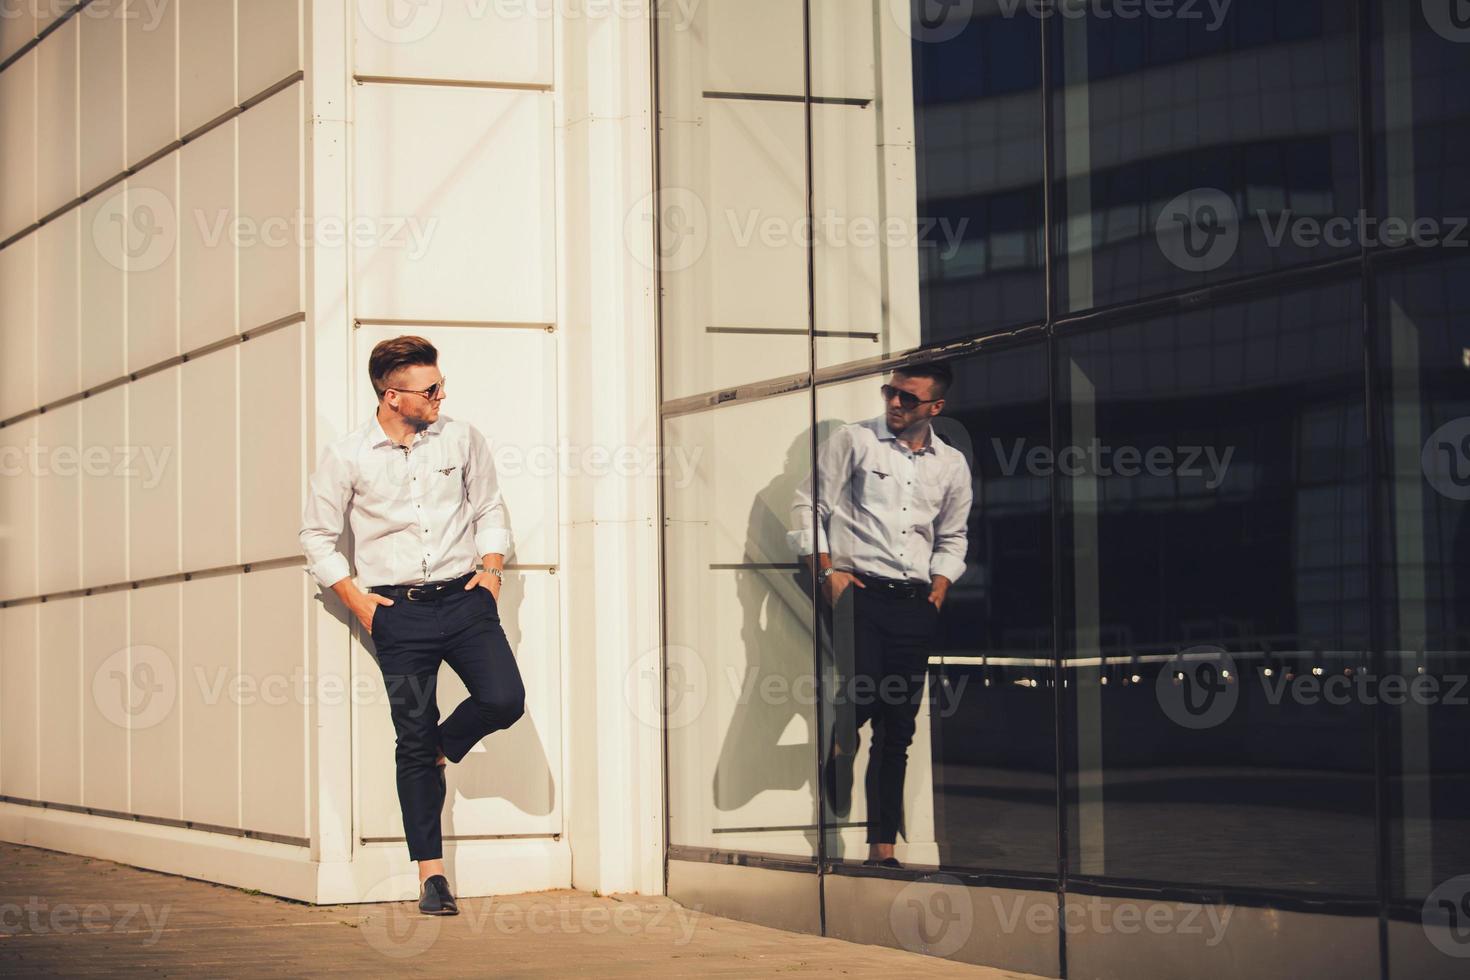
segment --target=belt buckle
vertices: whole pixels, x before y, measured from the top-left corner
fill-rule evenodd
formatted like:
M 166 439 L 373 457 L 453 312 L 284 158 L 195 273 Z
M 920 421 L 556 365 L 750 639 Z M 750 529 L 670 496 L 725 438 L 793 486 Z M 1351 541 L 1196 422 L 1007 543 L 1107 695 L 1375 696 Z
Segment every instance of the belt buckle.
M 422 588 L 419 586 L 410 586 L 407 591 L 406 598 L 410 601 L 422 601 L 413 594 L 417 589 Z

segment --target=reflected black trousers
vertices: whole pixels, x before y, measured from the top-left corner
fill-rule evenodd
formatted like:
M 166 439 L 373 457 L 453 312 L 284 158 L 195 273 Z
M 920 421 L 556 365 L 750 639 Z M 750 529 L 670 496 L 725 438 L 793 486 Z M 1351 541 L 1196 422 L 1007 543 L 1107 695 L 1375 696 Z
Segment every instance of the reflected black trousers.
M 462 588 L 472 575 L 461 577 L 438 598 L 412 601 L 397 595 L 392 605 L 381 605 L 374 611 L 371 631 L 388 698 L 396 736 L 397 792 L 411 861 L 442 859 L 441 814 L 447 790 L 442 766 L 435 765 L 440 749 L 448 760 L 457 764 L 482 737 L 513 725 L 524 712 L 525 689 L 518 667 L 499 620 L 497 601 L 486 587 Z M 440 662 L 447 662 L 464 683 L 469 695 L 441 724 L 436 695 Z
M 835 684 L 823 694 L 833 712 L 833 738 L 843 753 L 856 753 L 860 739 L 858 731 L 865 722 L 872 722 L 873 739 L 865 781 L 868 843 L 895 843 L 903 825 L 903 798 L 908 751 L 916 731 L 916 717 L 927 685 L 929 649 L 938 627 L 939 611 L 927 600 L 927 588 L 917 597 L 900 596 L 875 588 L 849 587 L 822 619 L 829 638 Z

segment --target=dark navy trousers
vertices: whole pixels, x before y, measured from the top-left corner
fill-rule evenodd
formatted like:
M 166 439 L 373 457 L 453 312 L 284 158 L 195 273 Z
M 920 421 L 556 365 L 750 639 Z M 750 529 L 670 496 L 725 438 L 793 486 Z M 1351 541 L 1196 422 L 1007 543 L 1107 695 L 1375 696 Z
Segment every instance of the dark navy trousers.
M 481 738 L 514 724 L 524 712 L 525 691 L 518 667 L 500 622 L 496 600 L 486 587 L 463 590 L 468 574 L 437 598 L 411 601 L 396 595 L 393 605 L 380 605 L 373 614 L 371 633 L 384 679 L 396 736 L 397 789 L 411 861 L 442 859 L 441 816 L 446 790 L 443 768 L 435 764 L 440 749 L 449 761 L 458 763 Z M 462 680 L 469 694 L 441 723 L 436 694 L 440 662 L 446 662 Z

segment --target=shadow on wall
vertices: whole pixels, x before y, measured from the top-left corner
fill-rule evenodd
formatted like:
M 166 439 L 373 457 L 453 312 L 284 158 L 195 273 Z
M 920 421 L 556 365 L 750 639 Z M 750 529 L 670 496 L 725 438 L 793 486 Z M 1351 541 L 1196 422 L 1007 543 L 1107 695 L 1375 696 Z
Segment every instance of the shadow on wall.
M 527 815 L 542 816 L 552 813 L 555 803 L 555 782 L 544 743 L 529 709 L 513 726 L 490 735 L 458 763 L 447 766 L 447 791 L 443 831 L 447 836 L 459 833 L 453 826 L 456 803 L 462 800 L 471 801 L 500 798 Z M 525 599 L 524 575 L 507 574 L 498 601 L 501 623 L 512 651 L 521 659 L 520 609 Z M 377 651 L 371 637 L 331 591 L 319 592 L 316 599 L 331 616 L 353 630 L 376 665 Z M 441 718 L 449 714 L 464 695 L 460 686 L 446 687 L 442 682 L 453 669 L 440 665 L 439 705 Z M 365 760 L 366 765 L 385 767 L 383 780 L 388 786 L 395 783 L 395 760 L 391 751 L 376 759 Z M 391 726 L 387 703 L 364 705 L 360 710 L 381 713 L 381 722 Z
M 788 567 L 799 562 L 787 539 L 792 503 L 798 488 L 810 473 L 810 430 L 804 431 L 790 443 L 782 470 L 758 493 L 749 510 L 744 555 L 746 567 L 736 572 L 736 589 L 742 612 L 741 638 L 745 651 L 746 666 L 738 690 L 757 693 L 767 678 L 781 677 L 786 691 L 800 691 L 813 674 L 814 656 L 811 644 L 812 600 L 803 569 Z M 719 811 L 737 810 L 765 790 L 794 790 L 810 785 L 816 764 L 815 708 L 798 697 L 767 698 L 756 695 L 739 698 L 722 744 L 713 779 L 713 802 Z M 830 419 L 818 425 L 819 445 L 844 423 Z M 805 732 L 799 741 L 783 743 L 783 737 L 794 725 Z M 813 813 L 818 795 L 812 791 Z

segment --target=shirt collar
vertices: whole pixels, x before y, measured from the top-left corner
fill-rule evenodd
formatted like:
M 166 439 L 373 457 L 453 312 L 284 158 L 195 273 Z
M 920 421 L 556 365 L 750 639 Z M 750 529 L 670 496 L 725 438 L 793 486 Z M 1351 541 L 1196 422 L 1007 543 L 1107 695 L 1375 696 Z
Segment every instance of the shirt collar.
M 377 416 L 375 411 L 369 429 L 369 436 L 372 448 L 378 448 L 385 445 L 393 446 L 397 443 L 387 434 Z M 423 431 L 427 434 L 439 434 L 448 419 L 441 413 L 440 417 Z
M 870 424 L 880 441 L 887 441 L 897 443 L 897 436 L 888 428 L 886 420 L 882 415 L 871 420 Z M 941 440 L 931 424 L 928 428 L 928 434 L 926 444 L 922 449 L 915 451 L 910 450 L 914 455 L 937 454 L 936 443 Z

